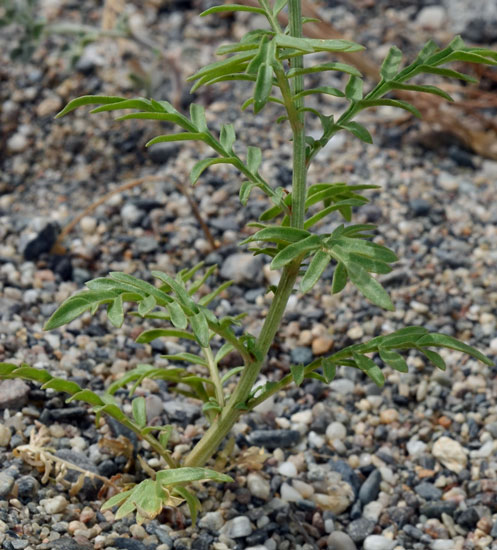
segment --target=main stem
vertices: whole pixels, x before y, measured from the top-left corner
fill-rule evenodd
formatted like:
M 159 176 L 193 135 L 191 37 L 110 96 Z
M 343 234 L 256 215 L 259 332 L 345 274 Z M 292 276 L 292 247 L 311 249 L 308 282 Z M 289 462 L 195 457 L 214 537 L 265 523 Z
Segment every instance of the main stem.
M 256 381 L 279 327 L 299 272 L 300 261 L 295 261 L 284 268 L 271 305 L 256 344 L 258 358 L 246 364 L 236 388 L 218 417 L 185 459 L 184 466 L 195 467 L 203 466 L 214 454 L 239 417 L 242 412 L 238 406 L 245 403 Z M 303 105 L 303 100 L 292 100 L 295 108 L 292 114 L 288 113 L 293 133 L 293 166 L 291 227 L 303 228 L 305 213 L 306 182 L 305 143 L 305 124 L 303 112 L 298 111 Z M 301 0 L 289 0 L 290 34 L 295 37 L 302 37 L 302 25 Z M 303 77 L 294 77 L 292 84 L 292 92 L 293 96 L 303 90 Z M 303 59 L 301 55 L 291 59 L 291 68 L 303 67 Z

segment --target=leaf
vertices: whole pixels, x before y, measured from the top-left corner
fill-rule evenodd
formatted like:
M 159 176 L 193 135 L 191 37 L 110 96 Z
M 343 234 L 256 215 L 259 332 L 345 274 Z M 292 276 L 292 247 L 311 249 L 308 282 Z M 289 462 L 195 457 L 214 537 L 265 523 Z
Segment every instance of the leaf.
M 315 235 L 309 235 L 308 237 L 285 247 L 275 256 L 271 263 L 271 270 L 280 269 L 300 256 L 304 255 L 310 251 L 314 250 L 321 245 L 321 240 L 319 236 Z
M 343 92 L 336 88 L 325 86 L 304 90 L 295 95 L 293 99 L 297 100 L 303 97 L 314 94 L 320 94 L 329 95 L 337 97 L 345 97 L 345 94 Z
M 352 101 L 360 101 L 363 97 L 363 80 L 359 77 L 351 75 L 345 90 L 345 94 L 346 98 Z
M 305 369 L 304 365 L 290 365 L 290 371 L 294 381 L 297 386 L 300 386 L 304 378 Z
M 125 501 L 126 501 L 133 491 L 131 488 L 130 490 L 124 491 L 117 494 L 108 499 L 101 507 L 101 512 L 112 508 L 115 506 L 119 506 Z
M 299 50 L 300 52 L 311 53 L 315 50 L 314 49 L 305 38 L 300 38 L 288 35 L 278 34 L 274 39 L 278 47 L 283 48 L 287 48 Z
M 431 362 L 438 368 L 443 371 L 447 370 L 446 369 L 446 364 L 444 360 L 441 356 L 441 355 L 436 352 L 429 350 L 423 348 L 423 349 L 420 350 L 429 360 Z
M 388 106 L 398 108 L 409 111 L 412 114 L 418 118 L 421 118 L 422 116 L 419 110 L 411 104 L 407 102 L 402 100 L 392 99 L 377 99 L 369 100 L 362 100 L 357 104 L 362 108 L 374 107 L 383 106 Z M 393 88 L 397 88 L 396 86 Z
M 43 389 L 52 389 L 57 392 L 63 392 L 71 394 L 74 394 L 82 391 L 81 387 L 77 383 L 67 380 L 52 377 L 49 381 L 45 382 L 41 387 Z
M 224 149 L 228 154 L 232 152 L 233 145 L 236 139 L 236 135 L 233 124 L 223 124 L 221 128 L 220 137 L 220 142 Z
M 52 377 L 46 370 L 31 367 L 24 363 L 20 366 L 8 363 L 0 363 L 0 379 L 19 377 L 37 382 L 44 383 L 52 379 Z
M 258 114 L 266 104 L 268 101 L 273 84 L 272 75 L 273 77 L 273 70 L 271 64 L 267 63 L 262 63 L 258 70 L 257 77 L 254 89 L 254 113 Z
M 115 327 L 119 328 L 122 326 L 124 319 L 123 302 L 122 295 L 120 295 L 108 306 L 107 315 L 109 320 Z
M 231 482 L 234 480 L 229 476 L 211 469 L 192 467 L 180 467 L 180 468 L 164 470 L 157 472 L 156 480 L 163 486 L 175 486 L 180 484 L 192 482 L 196 481 L 211 480 L 218 482 Z
M 324 360 L 323 358 L 322 364 L 323 374 L 326 381 L 326 383 L 331 383 L 334 379 L 336 375 L 336 364 L 329 360 L 330 359 L 325 358 Z
M 494 364 L 492 360 L 474 348 L 450 336 L 439 333 L 434 333 L 426 335 L 417 341 L 417 345 L 422 347 L 427 346 L 435 346 L 448 348 L 465 353 L 471 356 L 489 366 L 493 366 Z
M 133 399 L 132 404 L 132 414 L 135 421 L 140 428 L 146 427 L 147 422 L 146 403 L 145 398 L 140 396 Z
M 209 344 L 210 337 L 208 324 L 204 314 L 200 312 L 190 317 L 190 323 L 194 334 L 200 346 L 204 348 L 208 348 Z
M 400 64 L 402 60 L 402 53 L 400 49 L 393 45 L 390 49 L 381 66 L 380 73 L 381 77 L 386 81 L 392 81 L 399 71 Z
M 144 98 L 133 98 L 131 99 L 126 99 L 120 102 L 113 102 L 93 109 L 89 112 L 92 114 L 117 110 L 128 109 L 135 109 L 144 111 L 153 112 L 154 110 L 150 101 Z
M 170 314 L 171 322 L 176 328 L 180 329 L 184 329 L 187 327 L 188 323 L 186 316 L 182 309 L 180 305 L 175 302 L 173 302 L 169 304 L 168 303 L 167 308 Z
M 229 379 L 230 378 L 240 372 L 245 368 L 241 366 L 237 367 L 235 367 L 231 369 L 221 377 L 221 385 L 224 385 Z
M 78 401 L 82 401 L 89 404 L 93 406 L 102 406 L 106 404 L 99 395 L 88 389 L 83 390 L 75 393 L 69 397 L 66 401 L 67 403 L 78 400 Z
M 305 293 L 312 289 L 319 279 L 331 260 L 331 256 L 320 250 L 316 252 L 316 253 L 311 261 L 301 282 L 300 287 L 301 291 Z
M 378 281 L 369 275 L 367 271 L 355 262 L 349 262 L 347 265 L 347 271 L 351 281 L 360 291 L 364 296 L 374 304 L 387 310 L 392 311 L 395 309 L 388 294 Z
M 398 353 L 390 350 L 384 349 L 380 347 L 379 350 L 379 354 L 381 359 L 385 364 L 398 371 L 404 373 L 408 373 L 408 366 L 404 358 Z
M 173 426 L 169 425 L 160 430 L 162 431 L 161 432 L 159 436 L 159 442 L 164 449 L 166 449 L 171 435 L 172 434 Z
M 193 364 L 196 364 L 207 367 L 208 365 L 207 361 L 203 358 L 197 355 L 190 353 L 186 352 L 182 352 L 172 355 L 163 355 L 160 357 L 173 361 L 182 361 L 189 362 Z
M 240 243 L 241 244 L 247 244 L 251 242 L 260 241 L 264 242 L 266 241 L 270 242 L 271 241 L 283 244 L 294 242 L 304 239 L 311 234 L 307 231 L 289 227 L 273 226 L 262 229 Z
M 198 512 L 201 508 L 201 504 L 198 498 L 193 493 L 189 491 L 185 488 L 181 486 L 177 486 L 174 488 L 174 492 L 179 494 L 186 502 L 189 508 L 192 526 L 194 527 L 196 523 Z
M 383 387 L 385 381 L 384 376 L 380 368 L 376 364 L 373 360 L 366 356 L 353 352 L 352 355 L 356 364 L 368 377 L 372 379 L 375 384 L 380 387 Z
M 170 142 L 183 141 L 204 141 L 206 137 L 206 134 L 201 132 L 184 132 L 175 134 L 161 135 L 156 137 L 150 140 L 146 143 L 146 147 L 149 147 L 158 143 Z
M 146 295 L 153 295 L 156 299 L 158 304 L 164 305 L 169 303 L 173 300 L 165 293 L 151 284 L 147 282 L 137 278 L 131 275 L 119 272 L 110 272 L 110 277 L 119 282 L 127 283 Z
M 81 106 L 95 104 L 109 104 L 121 102 L 125 100 L 125 98 L 114 96 L 103 96 L 87 95 L 71 100 L 54 118 L 60 118 L 64 116 L 70 112 Z
M 247 167 L 252 174 L 257 175 L 260 166 L 262 161 L 262 153 L 260 147 L 248 146 L 247 151 L 247 161 L 246 163 Z
M 418 92 L 423 93 L 427 93 L 439 96 L 451 102 L 455 101 L 448 93 L 441 89 L 435 86 L 429 85 L 416 85 L 393 82 L 390 84 L 390 88 L 394 89 Z
M 289 70 L 287 74 L 287 78 L 292 78 L 300 75 L 313 74 L 311 73 L 330 71 L 339 71 L 360 77 L 361 73 L 354 67 L 343 63 L 336 62 L 334 63 L 329 63 L 303 68 L 294 68 Z
M 372 144 L 373 140 L 368 130 L 362 125 L 354 121 L 349 122 L 341 124 L 340 127 L 349 131 L 355 136 L 365 143 Z
M 273 11 L 273 16 L 276 17 L 287 4 L 288 2 L 288 0 L 276 0 L 274 4 Z
M 251 192 L 256 186 L 257 185 L 252 182 L 248 181 L 244 181 L 241 186 L 240 188 L 239 195 L 239 199 L 242 205 L 246 206 L 247 203 Z
M 477 79 L 473 77 L 457 71 L 450 69 L 443 68 L 439 67 L 432 67 L 428 65 L 421 65 L 418 70 L 418 72 L 428 73 L 437 75 L 442 76 L 448 78 L 452 78 L 461 80 L 465 81 L 469 83 L 478 83 Z
M 195 125 L 199 132 L 208 133 L 207 121 L 205 114 L 205 110 L 202 106 L 198 104 L 192 103 L 190 106 L 190 117 L 193 124 Z
M 373 257 L 378 260 L 389 263 L 399 260 L 395 253 L 386 247 L 373 242 L 357 238 L 340 237 L 326 242 L 327 245 L 331 246 L 331 249 L 338 244 L 341 250 L 342 249 L 348 253 L 353 253 Z
M 346 284 L 348 275 L 347 270 L 345 266 L 342 262 L 339 262 L 336 267 L 334 273 L 333 277 L 331 290 L 332 294 L 336 294 L 342 291 Z
M 209 167 L 213 165 L 220 164 L 232 164 L 236 163 L 236 159 L 233 157 L 229 157 L 227 158 L 213 158 L 203 159 L 197 162 L 194 166 L 190 174 L 190 181 L 192 185 L 195 185 L 202 173 Z
M 138 309 L 138 313 L 143 317 L 155 308 L 157 304 L 155 297 L 151 295 L 150 295 L 145 298 L 139 302 Z
M 248 6 L 236 4 L 223 4 L 225 5 L 214 6 L 204 11 L 200 15 L 201 17 L 217 13 L 228 12 L 234 12 L 238 11 L 243 12 L 249 12 L 258 14 L 266 16 L 267 12 L 263 9 L 258 7 Z
M 136 343 L 148 343 L 158 338 L 165 337 L 182 338 L 190 340 L 194 340 L 194 336 L 189 332 L 184 330 L 170 329 L 150 329 L 142 332 L 136 339 Z
M 331 52 L 337 52 L 346 53 L 362 51 L 366 48 L 361 45 L 351 41 L 340 39 L 321 39 L 305 38 L 306 42 L 312 47 L 314 52 L 326 51 Z

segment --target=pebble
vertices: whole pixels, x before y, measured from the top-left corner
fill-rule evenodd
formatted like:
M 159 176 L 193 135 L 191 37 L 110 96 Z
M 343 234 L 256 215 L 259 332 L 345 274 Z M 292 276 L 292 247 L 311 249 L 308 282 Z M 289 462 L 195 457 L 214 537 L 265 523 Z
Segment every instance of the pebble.
M 0 409 L 19 409 L 25 405 L 27 401 L 30 388 L 22 379 L 8 379 L 6 380 L 0 380 Z
M 330 534 L 327 540 L 327 546 L 328 550 L 357 550 L 357 547 L 353 540 L 345 532 L 335 531 Z
M 364 331 L 362 327 L 360 326 L 355 326 L 350 328 L 347 332 L 347 336 L 352 340 L 357 340 L 361 339 L 364 335 Z
M 96 229 L 97 225 L 97 221 L 94 217 L 86 216 L 81 219 L 80 223 L 82 231 L 86 234 L 90 235 L 94 233 Z
M 431 483 L 427 482 L 422 482 L 414 487 L 415 492 L 425 500 L 439 500 L 442 495 L 442 491 Z
M 359 499 L 364 505 L 377 499 L 380 490 L 380 486 L 382 478 L 380 470 L 376 469 L 371 472 L 366 480 L 362 485 L 359 491 Z
M 467 465 L 467 456 L 465 451 L 461 444 L 449 437 L 443 436 L 436 441 L 433 446 L 432 451 L 433 456 L 443 464 L 448 469 L 456 473 L 460 473 Z
M 29 141 L 27 137 L 22 133 L 18 132 L 10 137 L 7 141 L 7 149 L 11 152 L 16 154 L 24 152 L 29 146 Z
M 226 523 L 221 530 L 222 533 L 233 539 L 245 537 L 251 534 L 253 530 L 249 518 L 245 516 L 238 516 L 226 522 Z
M 241 284 L 252 287 L 261 285 L 263 281 L 263 265 L 260 256 L 253 256 L 252 254 L 240 253 L 229 255 L 224 261 L 220 270 L 220 275 L 223 279 L 232 280 L 237 284 Z
M 299 443 L 301 436 L 300 432 L 293 430 L 255 430 L 250 434 L 249 439 L 252 445 L 268 448 L 268 450 L 273 450 L 277 448 L 291 448 Z
M 396 541 L 380 535 L 369 535 L 364 541 L 363 546 L 363 550 L 393 550 L 397 544 Z
M 9 445 L 12 434 L 9 428 L 3 424 L 0 424 L 0 447 L 6 447 Z
M 297 502 L 302 500 L 302 496 L 299 491 L 287 483 L 283 483 L 280 488 L 280 493 L 282 501 L 291 502 Z
M 385 409 L 380 412 L 380 422 L 383 424 L 390 424 L 398 420 L 399 414 L 397 410 L 395 409 Z
M 203 529 L 207 529 L 215 533 L 219 531 L 224 526 L 225 522 L 221 511 L 211 511 L 213 512 L 208 512 L 202 515 L 201 516 L 198 523 L 198 526 Z
M 332 441 L 336 439 L 341 440 L 345 439 L 347 435 L 347 431 L 345 426 L 339 422 L 333 422 L 328 425 L 326 432 L 326 436 L 329 441 Z
M 331 337 L 327 336 L 322 336 L 315 338 L 312 342 L 312 353 L 316 356 L 322 355 L 328 353 L 333 347 L 334 341 Z
M 313 356 L 312 350 L 310 348 L 301 346 L 297 346 L 291 350 L 290 354 L 292 362 L 298 365 L 304 365 L 312 362 Z
M 271 491 L 269 482 L 265 479 L 259 474 L 255 472 L 250 472 L 247 477 L 247 486 L 250 491 L 252 495 L 263 500 L 268 500 L 270 496 Z
M 66 498 L 62 495 L 58 495 L 54 497 L 42 500 L 41 503 L 44 508 L 46 513 L 51 515 L 60 513 L 64 511 L 69 503 Z
M 354 520 L 349 524 L 347 528 L 347 532 L 354 542 L 361 542 L 369 535 L 373 532 L 375 526 L 374 522 L 364 517 Z
M 9 494 L 13 488 L 15 481 L 13 477 L 8 474 L 4 472 L 0 472 L 0 498 L 6 498 Z
M 278 473 L 281 475 L 288 477 L 293 477 L 297 476 L 297 469 L 295 465 L 291 462 L 284 462 L 279 465 L 278 469 Z
M 417 25 L 422 28 L 428 30 L 437 30 L 442 28 L 447 22 L 447 13 L 444 7 L 435 5 L 433 6 L 428 6 L 421 9 L 418 14 L 416 20 Z

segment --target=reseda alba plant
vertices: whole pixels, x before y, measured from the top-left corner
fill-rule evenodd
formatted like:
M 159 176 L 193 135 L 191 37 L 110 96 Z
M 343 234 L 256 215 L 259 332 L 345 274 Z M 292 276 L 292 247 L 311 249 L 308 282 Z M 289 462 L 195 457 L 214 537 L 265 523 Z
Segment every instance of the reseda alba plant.
M 241 244 L 253 244 L 252 252 L 269 256 L 273 270 L 281 270 L 281 276 L 259 337 L 232 329 L 241 323 L 243 317 L 218 317 L 209 306 L 230 283 L 225 283 L 207 295 L 198 297 L 200 288 L 216 268 L 212 267 L 199 276 L 203 264 L 179 272 L 176 276 L 152 270 L 156 285 L 121 272 L 87 282 L 87 289 L 67 299 L 47 322 L 45 329 L 56 329 L 88 311 L 94 313 L 105 304 L 109 321 L 118 328 L 124 322 L 124 302 L 137 303 L 133 316 L 164 321 L 164 327 L 143 331 L 136 340 L 143 344 L 162 337 L 178 337 L 196 344 L 198 352 L 164 356 L 173 364 L 178 361 L 204 366 L 206 376 L 195 375 L 182 367 L 157 368 L 140 364 L 99 395 L 66 380 L 53 378 L 48 372 L 25 365 L 1 364 L 0 376 L 4 378 L 21 377 L 40 382 L 46 388 L 67 392 L 75 399 L 90 403 L 98 418 L 107 413 L 142 437 L 165 461 L 167 468 L 132 488 L 109 499 L 104 507 L 119 506 L 117 517 L 136 511 L 139 522 L 156 516 L 165 505 L 175 505 L 186 500 L 194 520 L 200 502 L 184 485 L 206 478 L 222 482 L 231 478 L 204 467 L 240 416 L 294 381 L 297 385 L 310 376 L 329 384 L 340 364 L 361 370 L 379 386 L 384 384 L 383 370 L 372 357 L 377 354 L 384 365 L 405 373 L 408 365 L 399 351 L 418 350 L 439 369 L 445 369 L 444 359 L 431 348 L 443 347 L 463 352 L 491 366 L 492 362 L 475 349 L 447 335 L 429 332 L 422 327 L 409 327 L 346 348 L 305 365 L 291 365 L 291 374 L 254 391 L 254 386 L 284 314 L 286 304 L 300 276 L 300 292 L 312 290 L 331 261 L 335 266 L 330 292 L 337 294 L 350 281 L 369 301 L 386 310 L 395 309 L 388 294 L 372 274 L 386 274 L 397 259 L 392 250 L 371 241 L 374 224 L 351 224 L 352 209 L 369 201 L 360 193 L 376 186 L 326 182 L 307 183 L 307 171 L 312 160 L 336 133 L 344 129 L 369 144 L 372 140 L 369 131 L 353 118 L 365 108 L 387 105 L 404 109 L 419 117 L 417 109 L 409 103 L 386 96 L 394 89 L 433 94 L 452 100 L 446 92 L 436 86 L 411 83 L 417 75 L 430 74 L 472 82 L 474 78 L 444 66 L 456 61 L 497 65 L 497 53 L 490 50 L 466 47 L 459 37 L 442 50 L 430 40 L 411 64 L 401 68 L 402 55 L 398 47 L 391 48 L 380 69 L 381 81 L 365 95 L 361 75 L 355 67 L 338 61 L 305 66 L 304 56 L 318 52 L 355 52 L 364 48 L 347 40 L 323 40 L 303 38 L 300 0 L 278 0 L 271 6 L 267 0 L 259 0 L 259 7 L 228 5 L 213 7 L 201 15 L 230 11 L 245 11 L 265 16 L 270 29 L 250 31 L 237 43 L 221 47 L 217 52 L 228 57 L 202 68 L 188 80 L 195 82 L 193 90 L 225 81 L 245 81 L 253 83 L 252 96 L 243 104 L 258 113 L 270 102 L 282 107 L 279 122 L 288 122 L 292 131 L 293 171 L 291 191 L 265 180 L 259 171 L 263 155 L 258 147 L 248 147 L 244 156 L 234 151 L 236 137 L 233 125 L 224 124 L 218 136 L 209 129 L 202 105 L 192 104 L 188 118 L 166 101 L 102 96 L 84 96 L 70 102 L 58 116 L 85 105 L 98 105 L 91 112 L 134 110 L 117 119 L 150 119 L 176 124 L 182 131 L 153 138 L 148 144 L 189 140 L 205 142 L 215 155 L 198 161 L 190 173 L 191 184 L 196 184 L 206 168 L 218 164 L 231 164 L 241 173 L 240 202 L 245 205 L 253 188 L 261 190 L 273 203 L 253 225 L 258 231 Z M 181 463 L 174 460 L 167 446 L 172 426 L 148 426 L 143 396 L 132 399 L 132 416 L 125 415 L 113 397 L 117 389 L 130 388 L 129 397 L 145 378 L 166 380 L 171 388 L 200 400 L 210 427 Z M 327 115 L 305 105 L 307 95 L 326 94 L 346 100 L 348 105 L 341 114 Z M 344 91 L 332 87 L 304 88 L 306 74 L 335 71 L 349 75 Z M 338 212 L 346 223 L 337 225 L 331 233 L 314 232 L 315 227 L 332 212 Z M 220 372 L 219 363 L 232 350 L 238 351 L 242 364 L 227 372 Z M 306 134 L 306 117 L 317 116 L 323 129 L 319 140 Z M 281 28 L 277 15 L 288 6 L 290 24 L 288 29 Z M 226 381 L 238 377 L 233 391 L 226 390 Z

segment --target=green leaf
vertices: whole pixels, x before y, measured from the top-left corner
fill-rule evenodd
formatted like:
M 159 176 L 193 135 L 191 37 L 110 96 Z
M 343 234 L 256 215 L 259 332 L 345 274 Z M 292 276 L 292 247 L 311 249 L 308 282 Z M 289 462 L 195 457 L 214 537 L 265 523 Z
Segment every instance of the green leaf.
M 211 480 L 218 482 L 232 482 L 233 480 L 230 476 L 223 474 L 211 469 L 192 467 L 180 467 L 180 468 L 164 470 L 157 472 L 156 477 L 157 481 L 163 486 L 176 486 L 180 484 L 192 482 L 196 481 Z
M 334 379 L 336 375 L 336 364 L 326 358 L 324 358 L 322 362 L 322 364 L 323 374 L 326 381 L 326 383 L 331 383 Z
M 366 100 L 368 99 L 358 102 L 358 106 L 362 109 L 370 107 L 387 106 L 399 108 L 406 110 L 418 118 L 423 118 L 419 110 L 411 104 L 407 102 L 402 100 L 392 99 L 380 99 Z M 395 85 L 393 88 L 397 88 Z
M 384 376 L 380 368 L 376 364 L 373 360 L 366 356 L 353 352 L 352 355 L 357 366 L 379 387 L 383 387 L 385 381 Z
M 295 95 L 294 98 L 296 100 L 309 95 L 318 94 L 330 95 L 336 97 L 345 97 L 345 94 L 343 92 L 336 88 L 325 86 L 304 90 Z
M 399 260 L 395 253 L 386 247 L 373 242 L 357 238 L 340 237 L 335 239 L 331 239 L 325 243 L 333 249 L 334 246 L 339 245 L 341 250 L 342 249 L 348 253 L 353 253 L 366 256 L 370 256 L 378 260 L 389 263 Z
M 181 338 L 191 340 L 195 340 L 194 336 L 189 332 L 184 330 L 174 329 L 150 329 L 142 332 L 136 339 L 136 343 L 148 343 L 158 338 L 164 337 L 168 337 Z
M 145 298 L 139 302 L 138 309 L 138 313 L 142 316 L 144 317 L 146 315 L 156 307 L 157 303 L 155 297 L 151 295 L 150 295 Z
M 140 428 L 145 427 L 147 423 L 146 404 L 145 398 L 140 396 L 133 399 L 132 404 L 132 414 L 135 421 Z
M 262 160 L 262 153 L 260 147 L 248 146 L 247 151 L 247 161 L 246 163 L 247 167 L 252 174 L 256 175 L 261 164 Z
M 175 302 L 168 304 L 167 306 L 173 326 L 179 329 L 186 329 L 188 322 L 186 316 L 182 309 L 180 305 Z
M 417 341 L 417 345 L 422 347 L 427 346 L 435 346 L 448 348 L 465 353 L 471 356 L 489 366 L 493 366 L 494 365 L 493 361 L 477 350 L 473 347 L 461 342 L 450 336 L 439 333 L 434 333 L 426 335 Z
M 342 262 L 339 262 L 336 267 L 334 271 L 331 290 L 332 294 L 336 294 L 342 291 L 346 285 L 348 276 L 347 270 L 345 266 Z
M 304 379 L 305 369 L 304 365 L 290 365 L 290 371 L 294 381 L 297 386 L 300 386 L 302 382 Z
M 31 367 L 24 363 L 20 366 L 8 363 L 0 363 L 0 379 L 19 377 L 37 382 L 44 383 L 53 378 L 46 370 Z
M 210 338 L 209 329 L 207 321 L 204 314 L 200 312 L 190 317 L 190 323 L 194 334 L 200 346 L 204 348 L 208 347 Z
M 438 368 L 443 371 L 447 370 L 446 369 L 446 364 L 443 358 L 436 352 L 435 352 L 424 348 L 420 350 L 429 360 L 431 362 Z
M 52 377 L 49 381 L 45 382 L 41 387 L 43 389 L 52 389 L 57 392 L 63 392 L 71 394 L 71 395 L 82 391 L 81 387 L 77 383 L 67 380 Z
M 236 4 L 223 4 L 225 5 L 214 6 L 206 10 L 200 14 L 201 17 L 217 13 L 228 12 L 237 12 L 235 11 L 244 12 L 249 12 L 267 16 L 267 12 L 263 9 L 258 7 L 248 6 Z
M 340 127 L 349 131 L 355 136 L 365 143 L 372 144 L 373 140 L 368 130 L 362 125 L 354 121 L 349 122 L 341 124 Z
M 146 143 L 146 147 L 149 147 L 158 143 L 170 142 L 183 141 L 204 141 L 206 137 L 206 134 L 201 132 L 184 132 L 175 134 L 161 135 L 156 137 L 150 140 Z
M 349 262 L 347 265 L 347 271 L 351 281 L 360 291 L 364 296 L 374 304 L 387 310 L 392 311 L 395 309 L 388 294 L 377 280 L 369 275 L 367 271 L 355 262 Z
M 442 64 L 458 61 L 466 63 L 486 64 L 491 65 L 497 65 L 497 61 L 474 52 L 466 51 L 454 51 L 443 59 L 440 64 L 444 63 Z
M 264 63 L 260 65 L 257 73 L 257 77 L 254 89 L 254 113 L 258 114 L 266 104 L 268 101 L 273 84 L 273 72 L 272 65 L 268 63 Z
M 163 355 L 160 357 L 173 361 L 182 361 L 189 362 L 193 364 L 196 364 L 207 367 L 208 365 L 207 361 L 203 358 L 197 355 L 190 353 L 186 352 L 182 352 L 177 354 L 171 355 Z
M 93 406 L 102 406 L 106 404 L 99 395 L 90 390 L 85 389 L 75 393 L 69 397 L 66 401 L 67 403 L 78 400 L 78 401 L 82 401 L 89 404 Z
M 311 290 L 318 281 L 331 260 L 331 256 L 326 253 L 322 251 L 317 251 L 310 263 L 302 280 L 300 286 L 301 291 L 305 293 Z
M 184 487 L 178 485 L 174 488 L 174 492 L 180 495 L 186 502 L 189 508 L 192 526 L 194 527 L 196 523 L 198 512 L 201 508 L 201 504 L 198 498 Z
M 221 381 L 221 385 L 223 385 L 233 376 L 240 372 L 245 368 L 241 366 L 237 367 L 235 367 L 231 369 L 222 376 Z
M 119 272 L 110 272 L 110 277 L 117 281 L 129 284 L 135 288 L 137 292 L 143 293 L 146 295 L 153 295 L 156 299 L 158 304 L 164 305 L 169 303 L 173 300 L 165 293 L 151 284 L 135 277 L 131 275 Z
M 390 82 L 390 88 L 394 89 L 418 92 L 423 93 L 427 93 L 439 96 L 451 102 L 455 101 L 448 93 L 441 89 L 435 86 L 429 85 L 416 85 L 399 83 L 395 82 Z
M 60 118 L 64 116 L 70 112 L 81 106 L 87 105 L 100 104 L 111 104 L 121 102 L 125 100 L 125 98 L 113 96 L 101 96 L 87 95 L 72 100 L 57 114 L 55 118 Z
M 400 49 L 393 45 L 390 49 L 381 66 L 380 73 L 381 77 L 386 81 L 392 81 L 399 71 L 400 64 L 402 59 L 402 53 Z
M 321 240 L 319 236 L 315 235 L 309 235 L 308 237 L 285 247 L 275 256 L 271 263 L 271 270 L 280 269 L 300 256 L 304 255 L 310 251 L 314 250 L 321 245 Z
M 460 72 L 450 69 L 443 68 L 439 67 L 434 67 L 427 65 L 421 65 L 418 70 L 418 72 L 428 73 L 450 78 L 462 80 L 471 83 L 478 83 L 478 80 L 475 78 Z
M 153 112 L 154 109 L 150 101 L 144 98 L 134 98 L 130 99 L 126 99 L 120 102 L 113 102 L 109 104 L 103 105 L 94 109 L 89 112 L 92 114 L 96 114 L 101 112 L 105 112 L 117 110 L 128 109 L 135 109 L 144 111 Z
M 195 125 L 199 132 L 208 133 L 207 121 L 205 114 L 205 110 L 202 106 L 198 104 L 192 103 L 190 106 L 190 117 L 193 124 Z
M 221 128 L 220 137 L 220 142 L 224 149 L 228 154 L 232 152 L 233 145 L 236 139 L 236 135 L 233 124 L 223 124 Z
M 101 507 L 101 512 L 112 508 L 115 506 L 119 506 L 125 501 L 126 501 L 133 491 L 131 488 L 130 490 L 124 491 L 117 494 L 108 499 Z
M 398 371 L 404 373 L 408 373 L 408 366 L 404 358 L 398 353 L 390 350 L 384 349 L 380 347 L 379 350 L 379 354 L 381 359 L 385 364 Z
M 190 174 L 190 181 L 192 185 L 195 185 L 202 173 L 209 167 L 213 165 L 220 164 L 232 164 L 236 165 L 236 161 L 235 157 L 229 157 L 227 158 L 210 158 L 201 160 L 196 163 L 193 168 Z
M 287 48 L 299 50 L 300 52 L 311 53 L 315 50 L 314 49 L 305 38 L 299 38 L 289 35 L 277 34 L 274 40 L 279 48 Z
M 273 226 L 262 229 L 240 243 L 241 245 L 256 241 L 269 242 L 273 241 L 274 242 L 284 244 L 295 242 L 304 239 L 311 234 L 307 231 L 289 227 Z
M 124 319 L 123 302 L 122 295 L 120 295 L 108 306 L 107 315 L 109 320 L 115 327 L 119 328 L 122 326 Z
M 360 77 L 361 73 L 354 67 L 350 65 L 342 63 L 336 62 L 328 63 L 309 67 L 305 68 L 294 68 L 289 70 L 287 74 L 287 78 L 292 78 L 296 76 L 316 73 L 318 72 L 335 71 L 339 71 Z
M 363 97 L 363 82 L 362 78 L 352 75 L 351 75 L 345 90 L 345 94 L 346 98 L 352 101 L 360 101 Z
M 366 48 L 361 45 L 351 41 L 340 39 L 321 39 L 305 38 L 306 42 L 312 47 L 314 52 L 326 51 L 331 52 L 337 52 L 346 53 L 362 51 Z
M 282 10 L 287 5 L 288 1 L 289 0 L 276 0 L 274 4 L 273 11 L 273 16 L 276 17 Z
M 248 181 L 244 181 L 241 186 L 240 188 L 239 195 L 239 200 L 244 207 L 247 203 L 251 192 L 256 186 L 253 182 Z
M 171 435 L 172 434 L 173 426 L 169 425 L 160 430 L 162 431 L 161 432 L 159 436 L 159 442 L 164 449 L 166 449 Z

